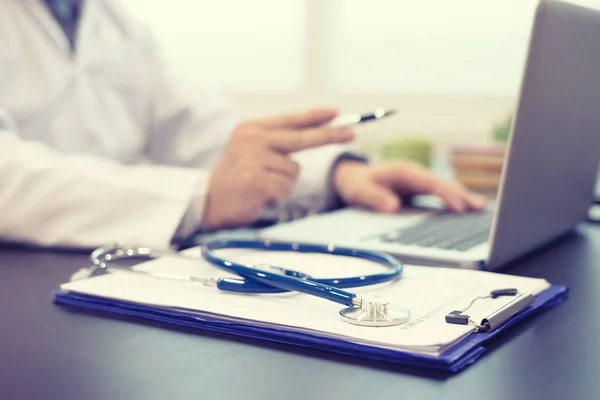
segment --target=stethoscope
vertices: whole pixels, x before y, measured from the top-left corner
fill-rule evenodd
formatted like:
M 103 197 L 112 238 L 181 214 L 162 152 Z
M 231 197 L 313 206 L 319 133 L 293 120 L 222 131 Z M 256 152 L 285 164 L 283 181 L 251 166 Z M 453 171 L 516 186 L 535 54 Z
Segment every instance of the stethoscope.
M 93 251 L 90 257 L 93 266 L 79 271 L 70 279 L 74 280 L 89 277 L 100 271 L 109 271 L 118 270 L 148 275 L 158 278 L 192 282 L 213 286 L 220 290 L 230 292 L 263 294 L 295 291 L 323 298 L 346 306 L 339 313 L 343 321 L 355 325 L 377 327 L 400 325 L 410 320 L 410 312 L 405 309 L 391 309 L 388 302 L 367 300 L 356 294 L 342 289 L 363 287 L 397 280 L 401 277 L 403 269 L 402 263 L 388 254 L 365 250 L 329 245 L 249 240 L 212 240 L 200 246 L 202 258 L 222 270 L 237 275 L 241 278 L 211 278 L 177 275 L 136 270 L 123 266 L 112 264 L 117 260 L 142 256 L 153 258 L 165 256 L 175 256 L 193 260 L 198 260 L 173 251 L 154 251 L 147 247 L 126 248 L 115 245 L 103 246 Z M 218 256 L 215 251 L 225 249 L 246 249 L 272 251 L 289 251 L 303 253 L 316 253 L 354 257 L 371 261 L 387 267 L 386 271 L 365 275 L 335 278 L 313 278 L 309 275 L 301 272 L 270 265 L 244 264 Z

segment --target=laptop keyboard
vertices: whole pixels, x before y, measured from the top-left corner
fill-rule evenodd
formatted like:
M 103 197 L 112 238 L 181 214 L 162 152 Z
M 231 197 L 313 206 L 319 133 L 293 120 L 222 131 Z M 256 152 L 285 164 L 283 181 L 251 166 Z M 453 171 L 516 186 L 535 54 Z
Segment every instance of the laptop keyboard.
M 479 212 L 463 214 L 444 213 L 409 227 L 395 230 L 386 233 L 378 237 L 382 242 L 452 250 L 465 251 L 483 243 L 488 240 L 493 216 L 493 212 Z

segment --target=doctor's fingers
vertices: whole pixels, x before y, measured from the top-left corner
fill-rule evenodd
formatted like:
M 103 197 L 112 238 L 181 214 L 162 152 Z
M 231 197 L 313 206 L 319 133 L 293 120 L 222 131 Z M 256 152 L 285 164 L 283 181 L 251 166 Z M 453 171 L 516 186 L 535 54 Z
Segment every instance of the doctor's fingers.
M 328 127 L 327 128 L 296 130 L 280 130 L 266 131 L 263 137 L 265 144 L 271 149 L 283 153 L 292 153 L 298 151 L 325 146 L 332 144 L 340 144 L 347 143 L 353 140 L 355 136 L 351 130 Z
M 468 190 L 463 186 L 457 182 L 447 182 L 443 181 L 439 185 L 433 192 L 439 197 L 443 199 L 448 204 L 457 204 L 462 203 L 462 206 L 454 207 L 456 211 L 479 211 L 485 208 L 486 204 L 485 198 Z
M 420 192 L 425 193 L 430 193 L 440 198 L 449 209 L 456 212 L 462 212 L 480 210 L 485 207 L 485 202 L 484 198 L 468 190 L 456 181 L 448 181 L 436 175 L 425 168 L 420 166 L 416 166 L 412 178 L 416 180 L 415 184 L 421 185 Z
M 258 155 L 263 166 L 263 168 L 269 171 L 281 174 L 285 176 L 294 180 L 297 179 L 300 172 L 300 165 L 289 156 L 274 152 L 266 152 Z
M 401 200 L 394 191 L 383 185 L 381 185 L 376 182 L 368 181 L 362 182 L 359 190 L 355 190 L 350 198 L 346 199 L 351 205 L 358 206 L 384 213 L 394 213 L 398 211 L 402 204 Z
M 253 123 L 263 128 L 271 129 L 284 128 L 295 128 L 297 129 L 314 127 L 322 125 L 331 121 L 338 115 L 338 111 L 334 109 L 314 109 L 304 112 L 270 117 L 255 121 Z
M 485 202 L 482 197 L 475 194 L 467 190 L 456 182 L 447 181 L 436 175 L 426 168 L 414 163 L 403 163 L 402 168 L 394 169 L 395 186 L 401 189 L 409 189 L 416 194 L 421 193 L 433 194 L 440 198 L 449 209 L 458 212 L 481 209 L 485 206 Z
M 296 180 L 282 174 L 270 171 L 265 171 L 257 176 L 257 182 L 253 185 L 252 190 L 255 199 L 257 199 L 264 204 L 271 204 L 278 203 L 289 195 L 293 189 Z

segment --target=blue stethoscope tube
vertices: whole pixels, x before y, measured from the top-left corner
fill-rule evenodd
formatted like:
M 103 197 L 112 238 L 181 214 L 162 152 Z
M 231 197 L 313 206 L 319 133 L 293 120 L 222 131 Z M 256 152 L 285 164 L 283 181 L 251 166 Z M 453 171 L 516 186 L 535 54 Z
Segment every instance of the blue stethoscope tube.
M 222 290 L 246 293 L 277 293 L 291 291 L 300 292 L 319 297 L 348 306 L 356 306 L 357 295 L 341 289 L 346 288 L 366 286 L 387 282 L 400 278 L 402 271 L 402 264 L 394 258 L 383 253 L 326 245 L 263 241 L 233 240 L 219 240 L 205 243 L 201 248 L 202 257 L 209 262 L 221 269 L 244 278 L 244 280 L 228 279 L 220 279 L 217 283 L 217 287 Z M 252 249 L 276 251 L 290 251 L 304 253 L 318 253 L 354 257 L 369 260 L 389 267 L 387 271 L 375 274 L 344 278 L 314 279 L 305 274 L 298 272 L 275 267 L 283 273 L 276 273 L 246 265 L 217 256 L 214 252 L 223 249 Z
M 208 262 L 222 270 L 238 275 L 240 279 L 203 277 L 192 275 L 179 275 L 166 272 L 139 271 L 113 263 L 118 260 L 134 257 L 181 257 L 192 261 L 199 260 L 195 257 L 190 257 L 174 251 L 156 251 L 146 247 L 122 247 L 117 244 L 106 245 L 94 250 L 90 256 L 93 266 L 80 269 L 71 276 L 71 281 L 88 278 L 100 271 L 120 271 L 151 276 L 156 278 L 197 283 L 214 286 L 223 291 L 243 293 L 278 293 L 292 291 L 305 293 L 348 306 L 338 312 L 344 322 L 360 326 L 382 327 L 402 324 L 410 320 L 410 312 L 405 309 L 398 309 L 381 300 L 375 301 L 364 299 L 355 294 L 341 289 L 353 287 L 361 287 L 392 281 L 400 278 L 403 271 L 403 265 L 394 258 L 384 253 L 326 245 L 263 241 L 235 240 L 219 240 L 206 243 L 201 247 L 201 256 Z M 388 268 L 385 272 L 344 278 L 326 278 L 314 279 L 305 273 L 270 265 L 245 265 L 219 256 L 214 252 L 223 249 L 249 249 L 337 255 L 360 258 L 383 265 Z

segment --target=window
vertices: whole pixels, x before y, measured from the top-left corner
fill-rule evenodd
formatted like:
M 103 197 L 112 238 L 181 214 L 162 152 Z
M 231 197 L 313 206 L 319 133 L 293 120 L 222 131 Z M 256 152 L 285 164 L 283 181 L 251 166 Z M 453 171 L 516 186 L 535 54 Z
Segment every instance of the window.
M 527 40 L 536 0 L 504 0 L 500 1 L 468 0 L 443 1 L 437 0 L 380 0 L 360 1 L 334 0 L 328 2 L 330 19 L 332 24 L 327 62 L 327 80 L 332 90 L 358 92 L 400 92 L 408 94 L 458 96 L 512 95 L 517 91 L 527 45 Z
M 305 67 L 304 46 L 305 9 L 303 0 L 210 0 L 125 0 L 121 1 L 133 15 L 151 26 L 156 37 L 173 66 L 192 84 L 205 85 L 217 84 L 224 89 L 232 92 L 259 91 L 275 92 L 299 90 L 303 84 Z
M 395 106 L 401 109 L 399 116 L 387 124 L 376 124 L 380 134 L 420 133 L 459 140 L 485 137 L 494 123 L 503 119 L 512 109 L 519 87 L 537 0 L 240 0 L 122 0 L 132 13 L 151 25 L 167 55 L 186 81 L 198 85 L 216 84 L 223 88 L 244 112 L 250 115 L 283 112 L 319 105 L 334 105 L 346 110 L 365 111 L 380 106 Z M 576 0 L 580 4 L 600 8 L 600 0 Z

